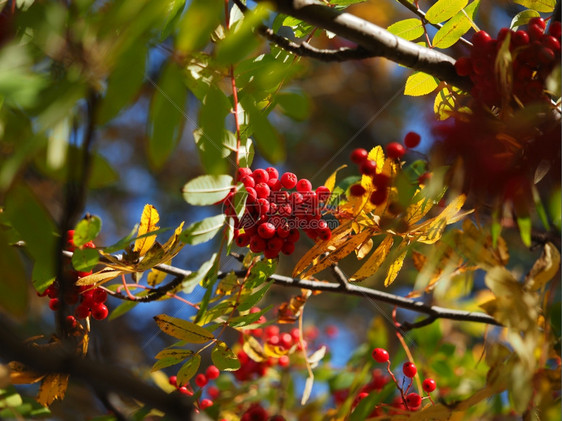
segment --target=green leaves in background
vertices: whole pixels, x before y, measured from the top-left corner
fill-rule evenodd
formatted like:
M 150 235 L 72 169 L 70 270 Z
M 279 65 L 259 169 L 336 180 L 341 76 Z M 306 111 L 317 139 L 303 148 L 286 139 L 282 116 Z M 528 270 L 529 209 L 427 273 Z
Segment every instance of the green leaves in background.
M 204 280 L 212 269 L 217 257 L 217 253 L 214 253 L 210 259 L 202 264 L 200 268 L 195 272 L 182 281 L 182 288 L 184 293 L 188 294 L 192 292 L 195 288 L 198 285 Z
M 214 365 L 221 371 L 234 371 L 239 370 L 241 366 L 240 362 L 232 350 L 232 349 L 227 346 L 225 342 L 219 340 L 211 352 L 211 357 Z
M 189 7 L 179 25 L 179 33 L 176 40 L 176 48 L 187 53 L 200 49 L 210 40 L 212 31 L 221 24 L 221 18 L 224 5 L 221 1 L 195 0 L 190 2 Z
M 3 231 L 0 231 L 0 271 L 2 274 L 2 280 L 0 283 L 0 307 L 8 313 L 20 317 L 25 315 L 27 311 L 28 299 L 28 287 L 25 270 L 20 256 L 14 246 L 9 244 L 9 240 Z
M 0 388 L 0 419 L 37 419 L 49 417 L 51 414 L 49 409 L 38 403 L 35 399 L 28 397 L 22 397 L 13 386 L 9 386 L 6 388 Z
M 408 18 L 394 23 L 387 28 L 388 31 L 395 35 L 405 39 L 411 41 L 415 40 L 424 34 L 424 30 L 422 22 L 419 18 Z
M 185 184 L 182 190 L 183 197 L 189 204 L 202 206 L 214 204 L 224 199 L 229 193 L 231 191 L 233 179 L 231 175 L 203 175 L 192 180 Z
M 277 104 L 278 104 L 282 113 L 296 120 L 302 121 L 309 117 L 311 110 L 311 100 L 302 92 L 281 92 L 276 97 Z
M 431 23 L 436 24 L 448 20 L 454 16 L 464 8 L 467 4 L 469 0 L 439 0 L 430 7 L 426 13 L 425 18 Z
M 152 83 L 155 89 L 150 108 L 149 119 L 149 135 L 148 156 L 152 165 L 156 168 L 161 168 L 176 146 L 182 133 L 185 114 L 185 103 L 187 96 L 187 90 L 184 83 L 182 69 L 171 59 L 163 68 L 160 78 L 157 83 Z
M 472 26 L 471 20 L 474 20 L 477 11 L 481 0 L 475 0 L 467 6 L 464 10 L 459 11 L 456 15 L 446 22 L 436 33 L 432 41 L 433 47 L 443 49 L 448 48 L 457 42 Z

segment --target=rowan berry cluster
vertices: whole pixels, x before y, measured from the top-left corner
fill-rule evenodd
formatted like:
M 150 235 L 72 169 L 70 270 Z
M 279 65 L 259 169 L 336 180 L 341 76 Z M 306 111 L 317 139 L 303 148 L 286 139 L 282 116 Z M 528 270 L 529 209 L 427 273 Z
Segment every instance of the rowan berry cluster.
M 204 373 L 199 373 L 195 378 L 195 384 L 201 389 L 205 388 L 209 382 L 218 378 L 220 374 L 220 370 L 214 365 L 209 365 Z M 204 410 L 214 405 L 214 401 L 219 397 L 220 392 L 216 386 L 209 386 L 207 389 L 208 398 L 198 399 L 198 409 Z M 177 376 L 169 376 L 169 383 L 177 389 L 179 393 L 189 396 L 193 396 L 194 392 L 190 385 L 179 385 L 177 382 Z
M 546 79 L 553 69 L 560 61 L 560 47 L 561 27 L 560 22 L 553 21 L 545 33 L 546 23 L 544 19 L 538 17 L 530 20 L 526 30 L 521 30 L 514 31 L 507 28 L 502 28 L 495 39 L 484 31 L 476 32 L 472 38 L 473 46 L 469 56 L 458 59 L 455 65 L 457 73 L 461 76 L 469 76 L 474 84 L 471 94 L 474 98 L 490 107 L 502 105 L 502 91 L 512 78 L 511 92 L 518 101 L 523 104 L 540 101 L 549 101 L 549 97 L 545 93 L 545 83 Z M 512 58 L 511 68 L 502 70 L 497 66 L 498 54 L 503 47 L 506 42 Z M 501 74 L 502 71 L 509 72 L 504 78 Z
M 224 201 L 226 215 L 234 218 L 235 238 L 236 244 L 241 247 L 249 247 L 253 253 L 264 253 L 265 258 L 276 258 L 281 253 L 288 255 L 294 253 L 295 243 L 300 239 L 300 229 L 314 241 L 325 241 L 331 239 L 331 230 L 326 221 L 322 219 L 322 213 L 330 196 L 330 191 L 324 185 L 313 190 L 311 182 L 306 179 L 298 179 L 295 174 L 287 172 L 280 175 L 274 167 L 263 169 L 259 168 L 253 171 L 248 168 L 239 168 L 237 175 L 237 181 L 243 183 L 247 194 L 246 205 L 242 218 L 237 218 L 234 208 L 234 201 L 235 191 L 231 192 Z
M 390 369 L 391 362 L 388 351 L 382 348 L 375 348 L 372 352 L 373 359 L 378 363 L 387 363 L 387 371 L 401 394 L 395 397 L 391 405 L 393 408 L 411 411 L 416 411 L 420 409 L 423 399 L 418 393 L 410 392 L 413 380 L 417 373 L 417 366 L 412 362 L 405 362 L 402 367 L 402 372 L 404 376 L 410 380 L 406 388 L 399 384 L 394 374 Z M 426 378 L 422 384 L 422 388 L 427 395 L 427 399 L 431 400 L 430 393 L 436 389 L 436 382 L 430 378 Z M 371 415 L 374 416 L 382 415 L 382 409 L 384 405 L 378 405 Z M 364 396 L 358 394 L 358 397 L 366 397 L 369 391 L 362 391 Z
M 361 175 L 371 176 L 375 190 L 369 195 L 369 200 L 373 205 L 378 206 L 384 203 L 387 198 L 391 180 L 389 176 L 382 173 L 382 169 L 377 170 L 377 166 L 376 162 L 368 158 L 368 151 L 362 148 L 358 148 L 353 150 L 350 156 L 351 161 L 358 165 Z M 396 142 L 392 142 L 386 145 L 386 153 L 389 158 L 397 160 L 403 157 L 407 149 L 411 149 L 417 147 L 421 140 L 421 136 L 415 132 L 408 132 L 404 138 L 403 144 Z M 356 197 L 360 197 L 366 194 L 367 190 L 359 182 L 350 187 L 350 195 Z
M 262 407 L 259 403 L 253 403 L 242 415 L 239 421 L 285 421 L 284 417 L 280 415 L 276 415 L 270 416 L 269 415 L 266 409 Z
M 67 305 L 73 305 L 78 304 L 74 312 L 74 316 L 68 316 L 67 321 L 71 326 L 75 326 L 76 318 L 80 319 L 84 319 L 90 316 L 97 320 L 104 320 L 108 315 L 109 311 L 105 303 L 108 296 L 105 290 L 101 288 L 92 288 L 89 286 L 78 286 L 74 285 L 71 291 L 67 292 L 62 298 Z M 40 296 L 46 296 L 50 297 L 49 308 L 56 312 L 61 306 L 60 290 L 58 282 L 54 281 Z M 74 282 L 83 277 L 91 274 L 93 272 L 82 272 L 73 270 L 68 267 L 67 272 Z M 73 240 L 74 230 L 69 230 L 67 234 L 66 250 L 74 252 L 76 248 Z M 80 248 L 95 248 L 95 244 L 89 241 Z

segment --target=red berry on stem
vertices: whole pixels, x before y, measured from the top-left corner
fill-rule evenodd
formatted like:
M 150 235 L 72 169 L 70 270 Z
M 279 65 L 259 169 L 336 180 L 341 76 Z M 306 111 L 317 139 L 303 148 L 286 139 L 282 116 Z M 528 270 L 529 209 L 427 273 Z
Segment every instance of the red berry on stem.
M 286 255 L 290 255 L 294 252 L 295 248 L 295 244 L 291 242 L 285 242 L 282 247 L 281 252 Z
M 263 252 L 266 248 L 266 244 L 265 240 L 258 235 L 253 235 L 251 238 L 249 245 L 250 246 L 250 250 L 254 253 L 258 253 Z
M 249 168 L 238 168 L 237 173 L 237 181 L 241 181 L 245 176 L 248 176 L 252 174 L 252 170 Z
M 54 311 L 57 311 L 60 307 L 60 302 L 58 298 L 52 298 L 49 302 L 49 308 Z
M 83 319 L 87 318 L 90 314 L 90 309 L 89 307 L 82 304 L 78 306 L 77 306 L 75 310 L 75 316 L 79 319 Z
M 195 379 L 195 384 L 199 387 L 201 388 L 205 386 L 208 382 L 208 381 L 207 377 L 203 374 L 202 375 L 201 373 L 197 375 Z
M 219 397 L 220 393 L 219 389 L 215 386 L 210 386 L 207 390 L 208 395 L 209 395 L 212 400 L 216 400 Z
M 368 159 L 363 161 L 360 165 L 360 172 L 365 175 L 374 175 L 377 167 L 376 162 Z
M 530 18 L 528 25 L 530 26 L 535 25 L 537 26 L 544 31 L 544 30 L 546 27 L 546 23 L 544 19 L 540 17 L 535 17 L 531 19 Z
M 423 381 L 422 386 L 423 390 L 428 393 L 433 392 L 436 388 L 436 384 L 435 380 L 431 379 L 432 378 L 428 378 Z
M 264 239 L 268 239 L 272 238 L 275 234 L 276 230 L 275 226 L 271 223 L 269 222 L 265 222 L 261 224 L 258 227 L 257 231 L 259 236 Z
M 244 176 L 240 181 L 244 184 L 245 188 L 254 188 L 256 184 L 255 180 L 254 179 L 251 175 L 247 176 Z
M 307 179 L 301 179 L 300 181 L 299 179 L 296 185 L 296 188 L 298 192 L 308 192 L 312 190 L 312 186 L 311 182 Z
M 418 133 L 414 132 L 409 132 L 405 135 L 404 140 L 404 145 L 409 148 L 414 148 L 418 146 L 421 140 L 421 136 Z
M 331 191 L 325 186 L 318 186 L 315 191 L 319 200 L 323 202 L 327 201 L 329 198 L 331 194 Z
M 350 156 L 351 161 L 357 164 L 361 164 L 362 162 L 368 158 L 368 151 L 362 148 L 358 148 L 353 150 Z
M 298 179 L 296 175 L 292 173 L 288 172 L 287 172 L 282 175 L 280 180 L 283 187 L 287 188 L 285 189 L 290 189 L 294 188 L 297 184 Z
M 417 372 L 417 369 L 414 363 L 410 362 L 406 362 L 403 366 L 403 372 L 405 376 L 411 378 L 415 376 Z
M 256 183 L 266 183 L 269 179 L 269 175 L 266 170 L 262 169 L 257 169 L 251 174 L 254 178 Z
M 548 33 L 558 39 L 560 39 L 562 32 L 562 26 L 560 21 L 551 21 Z
M 220 370 L 214 365 L 210 365 L 206 370 L 206 376 L 209 380 L 213 380 L 219 377 L 220 373 Z
M 255 190 L 258 198 L 267 198 L 270 194 L 270 190 L 269 186 L 265 183 L 261 182 L 257 184 L 256 183 Z
M 385 363 L 389 361 L 389 355 L 388 351 L 382 348 L 375 348 L 372 353 L 372 356 L 374 360 L 380 363 Z
M 472 66 L 471 59 L 468 57 L 460 57 L 455 63 L 455 67 L 456 71 L 459 76 L 469 76 L 472 72 Z
M 402 157 L 405 153 L 405 149 L 404 146 L 397 142 L 390 142 L 386 147 L 386 151 L 389 158 L 394 159 L 398 159 Z
M 362 196 L 366 193 L 366 189 L 360 184 L 359 183 L 352 185 L 350 188 L 350 192 L 351 196 L 358 197 Z
M 186 386 L 182 386 L 178 388 L 178 391 L 183 394 L 189 396 L 193 396 L 193 392 L 189 390 Z
M 421 396 L 414 392 L 412 392 L 406 396 L 406 401 L 407 405 L 410 410 L 418 410 L 421 405 L 422 400 Z
M 171 376 L 170 375 L 169 380 L 170 385 L 177 386 L 177 376 Z
M 92 317 L 97 320 L 101 320 L 105 319 L 108 315 L 109 312 L 107 307 L 102 303 L 96 303 L 92 309 L 91 308 Z
M 471 40 L 474 46 L 472 51 L 477 51 L 477 50 L 485 47 L 488 43 L 492 41 L 491 37 L 487 32 L 483 31 L 478 31 L 480 32 L 477 32 L 473 35 Z
M 381 205 L 385 201 L 387 197 L 387 193 L 385 188 L 381 189 L 378 189 L 372 193 L 369 199 L 369 200 L 372 204 L 376 206 Z
M 267 246 L 266 246 L 268 250 L 273 251 L 279 252 L 281 250 L 284 243 L 283 239 L 282 239 L 278 237 L 273 237 L 267 241 Z
M 107 299 L 107 292 L 104 290 L 100 288 L 96 288 L 93 292 L 93 294 L 92 298 L 95 303 L 104 303 Z
M 78 326 L 78 322 L 74 316 L 70 315 L 68 315 L 65 320 L 67 325 L 70 329 L 74 329 Z
M 279 174 L 277 169 L 273 167 L 270 167 L 266 168 L 266 170 L 267 174 L 268 172 L 269 179 L 277 179 L 279 178 Z

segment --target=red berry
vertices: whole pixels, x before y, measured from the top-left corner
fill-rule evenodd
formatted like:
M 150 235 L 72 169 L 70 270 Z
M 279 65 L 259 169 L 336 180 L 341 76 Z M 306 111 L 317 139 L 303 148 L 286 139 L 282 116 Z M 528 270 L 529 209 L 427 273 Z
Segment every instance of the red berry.
M 295 248 L 295 244 L 291 242 L 287 242 L 287 240 L 283 245 L 281 251 L 282 253 L 286 255 L 290 255 L 294 252 Z
M 319 200 L 319 201 L 324 202 L 328 200 L 331 194 L 331 191 L 325 186 L 320 186 L 316 188 L 316 191 L 315 191 Z
M 307 179 L 302 179 L 298 181 L 296 185 L 296 188 L 298 192 L 308 192 L 312 190 L 312 186 L 311 182 Z
M 298 179 L 296 175 L 292 173 L 288 172 L 285 172 L 281 177 L 281 185 L 287 189 L 291 189 L 294 188 L 297 184 Z
M 169 379 L 169 384 L 173 386 L 177 386 L 177 376 L 170 376 Z
M 369 199 L 372 204 L 376 206 L 378 206 L 384 203 L 387 197 L 387 194 L 386 189 L 378 189 L 372 193 Z
M 195 383 L 198 387 L 203 388 L 208 382 L 208 381 L 207 377 L 203 374 L 201 374 L 201 373 L 197 375 L 195 379 Z
M 549 34 L 553 36 L 557 39 L 560 39 L 562 31 L 562 26 L 560 21 L 551 21 L 549 28 Z
M 257 200 L 260 215 L 264 215 L 268 213 L 270 211 L 271 205 L 270 207 L 270 202 L 264 197 L 262 197 Z
M 368 158 L 368 151 L 362 148 L 358 148 L 353 150 L 350 156 L 351 161 L 359 165 L 360 164 L 365 160 Z
M 266 244 L 265 240 L 258 235 L 253 235 L 251 238 L 249 245 L 250 246 L 250 250 L 254 253 L 259 253 L 263 252 L 266 248 Z
M 256 201 L 258 197 L 255 189 L 250 187 L 247 187 L 246 190 L 248 196 L 247 198 L 247 202 L 252 203 Z
M 408 148 L 414 148 L 418 146 L 421 140 L 421 136 L 418 133 L 414 132 L 409 132 L 405 135 L 404 140 L 404 145 Z
M 388 351 L 382 348 L 375 348 L 372 353 L 372 356 L 374 360 L 380 363 L 385 363 L 389 361 L 389 356 Z
M 560 41 L 553 36 L 549 35 L 543 35 L 542 39 L 541 37 L 541 42 L 543 46 L 553 51 L 554 52 L 559 52 L 560 50 Z
M 66 320 L 67 327 L 71 329 L 76 329 L 78 325 L 78 322 L 74 316 L 70 315 L 68 315 L 65 320 Z
M 210 386 L 207 390 L 207 392 L 210 398 L 214 400 L 215 400 L 219 397 L 220 393 L 219 389 L 215 386 Z
M 425 173 L 424 173 L 418 177 L 418 183 L 421 184 L 422 184 L 426 185 L 430 178 L 431 180 L 432 173 L 427 172 Z
M 49 302 L 49 308 L 54 311 L 57 311 L 60 307 L 60 302 L 58 298 L 52 298 Z
M 546 27 L 546 23 L 544 19 L 540 17 L 535 17 L 531 19 L 530 18 L 528 25 L 530 26 L 535 25 L 542 29 L 544 32 L 544 30 Z
M 284 333 L 280 335 L 280 345 L 286 349 L 290 349 L 293 344 L 293 339 L 290 333 Z
M 317 232 L 318 236 L 322 241 L 327 241 L 331 239 L 332 233 L 329 227 L 324 227 L 326 228 L 319 229 Z
M 254 178 L 256 183 L 267 183 L 269 179 L 269 175 L 266 170 L 262 169 L 257 169 L 253 171 L 252 175 Z
M 422 384 L 422 387 L 425 392 L 429 393 L 435 390 L 436 388 L 436 383 L 433 379 L 429 378 L 428 378 L 424 380 Z
M 410 377 L 411 378 L 415 376 L 417 372 L 417 369 L 414 363 L 410 362 L 406 362 L 403 366 L 403 372 L 406 377 Z
M 83 319 L 87 318 L 90 314 L 90 309 L 89 307 L 82 304 L 78 306 L 77 306 L 75 310 L 75 316 L 79 319 Z
M 100 288 L 96 288 L 93 292 L 93 294 L 92 298 L 95 303 L 104 303 L 107 299 L 107 292 L 104 290 Z
M 55 284 L 51 284 L 46 290 L 45 292 L 48 297 L 52 299 L 55 298 L 57 298 L 58 294 L 58 289 L 56 285 Z
M 280 180 L 276 178 L 272 179 L 273 178 L 270 178 L 267 183 L 267 184 L 270 188 L 271 191 L 277 191 L 281 189 L 282 185 Z
M 529 24 L 528 27 L 527 32 L 529 36 L 531 41 L 537 40 L 541 38 L 544 32 L 544 31 L 541 27 L 537 25 Z
M 529 36 L 526 31 L 521 30 L 517 30 L 513 35 L 512 40 L 513 44 L 517 47 L 523 46 L 528 44 L 530 40 Z
M 266 168 L 266 170 L 267 174 L 268 172 L 269 179 L 277 179 L 279 178 L 279 174 L 277 169 L 273 167 L 270 167 Z
M 238 168 L 237 173 L 237 181 L 241 181 L 245 176 L 249 176 L 252 174 L 252 170 L 249 168 Z
M 92 309 L 91 308 L 92 317 L 97 320 L 101 320 L 105 319 L 108 315 L 109 312 L 107 307 L 102 303 L 96 303 Z
M 417 393 L 413 392 L 406 396 L 406 401 L 407 405 L 410 410 L 417 410 L 421 406 L 422 398 Z
M 285 355 L 281 355 L 283 356 L 280 356 L 278 361 L 278 365 L 282 367 L 288 367 L 290 363 L 290 361 L 289 356 Z
M 287 236 L 287 241 L 292 242 L 290 243 L 295 243 L 299 240 L 300 236 L 300 232 L 296 228 L 292 228 L 290 231 L 288 238 Z
M 472 72 L 472 63 L 470 58 L 468 57 L 460 57 L 455 63 L 455 67 L 456 71 L 459 76 L 469 76 Z
M 332 338 L 338 335 L 338 330 L 337 326 L 333 325 L 328 325 L 326 328 L 325 332 L 328 337 L 331 338 Z
M 273 251 L 279 252 L 282 248 L 284 243 L 283 239 L 282 239 L 278 237 L 273 237 L 267 241 L 267 245 L 266 246 L 268 250 Z
M 249 188 L 254 188 L 256 184 L 256 183 L 254 179 L 251 175 L 247 175 L 249 176 L 245 176 L 240 180 L 244 185 L 246 189 Z
M 249 234 L 245 233 L 241 234 L 239 234 L 235 241 L 237 246 L 242 247 L 247 247 L 250 243 L 251 237 Z
M 219 377 L 220 373 L 220 370 L 214 365 L 210 365 L 206 370 L 206 376 L 209 380 L 213 380 Z
M 405 149 L 404 146 L 399 143 L 395 142 L 392 142 L 387 145 L 386 146 L 386 151 L 389 158 L 394 159 L 398 159 L 402 157 L 405 153 Z
M 193 392 L 190 390 L 185 386 L 182 386 L 178 388 L 178 391 L 183 394 L 189 396 L 193 396 Z
M 256 183 L 255 190 L 258 198 L 267 198 L 270 194 L 270 190 L 269 186 L 265 183 L 261 182 L 257 184 Z
M 273 259 L 277 258 L 279 254 L 279 250 L 274 250 L 268 249 L 266 248 L 263 253 L 264 253 L 264 257 L 267 259 Z
M 266 239 L 272 238 L 275 234 L 276 230 L 275 226 L 271 223 L 269 222 L 265 222 L 259 225 L 257 230 L 258 234 L 261 238 Z
M 373 176 L 373 183 L 377 189 L 384 189 L 388 187 L 390 183 L 390 177 L 384 174 L 380 173 Z
M 377 167 L 376 162 L 368 159 L 363 161 L 360 165 L 360 172 L 365 175 L 370 175 L 368 176 L 374 175 Z
M 483 48 L 485 48 L 488 43 L 492 41 L 491 37 L 487 32 L 483 31 L 478 31 L 480 32 L 477 32 L 473 35 L 471 40 L 474 46 L 473 47 L 473 51 L 477 51 Z
M 350 192 L 351 196 L 358 197 L 362 196 L 366 193 L 366 189 L 360 184 L 359 183 L 352 185 L 350 188 Z

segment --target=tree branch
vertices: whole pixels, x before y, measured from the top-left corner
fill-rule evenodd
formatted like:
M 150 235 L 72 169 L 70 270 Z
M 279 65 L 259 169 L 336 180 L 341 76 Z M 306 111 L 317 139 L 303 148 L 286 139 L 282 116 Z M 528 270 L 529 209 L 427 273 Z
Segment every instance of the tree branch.
M 472 84 L 469 78 L 457 76 L 454 66 L 455 60 L 451 57 L 432 49 L 426 48 L 400 38 L 381 28 L 371 23 L 346 12 L 341 12 L 313 0 L 270 0 L 279 12 L 298 18 L 308 23 L 330 31 L 357 44 L 375 56 L 384 57 L 399 64 L 427 73 L 465 90 L 469 90 Z
M 122 367 L 111 366 L 86 358 L 79 357 L 71 350 L 62 349 L 45 351 L 44 349 L 35 348 L 27 344 L 15 333 L 16 328 L 10 325 L 6 319 L 0 315 L 0 335 L 2 342 L 0 349 L 0 355 L 7 360 L 14 360 L 23 363 L 39 373 L 65 373 L 83 381 L 95 390 L 112 391 L 135 399 L 151 407 L 159 409 L 175 419 L 185 421 L 191 420 L 192 405 L 188 399 L 179 393 L 168 394 L 157 388 L 144 383 Z

